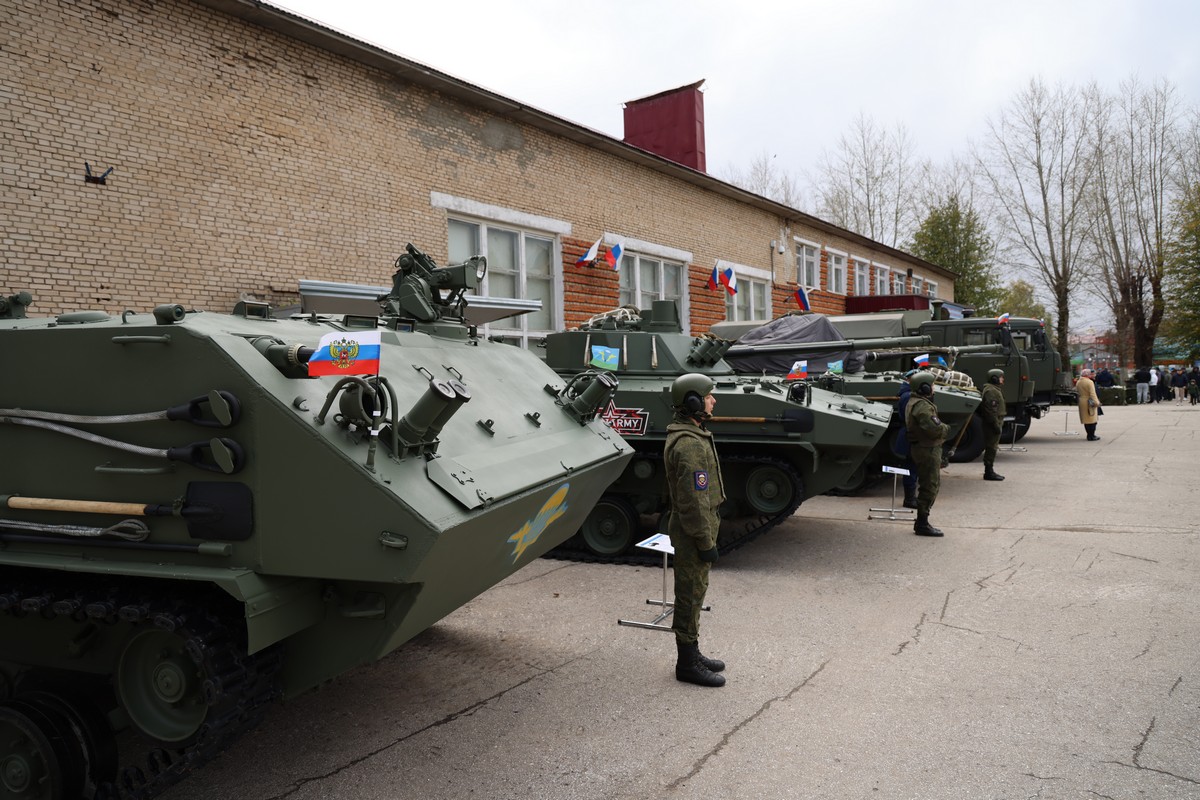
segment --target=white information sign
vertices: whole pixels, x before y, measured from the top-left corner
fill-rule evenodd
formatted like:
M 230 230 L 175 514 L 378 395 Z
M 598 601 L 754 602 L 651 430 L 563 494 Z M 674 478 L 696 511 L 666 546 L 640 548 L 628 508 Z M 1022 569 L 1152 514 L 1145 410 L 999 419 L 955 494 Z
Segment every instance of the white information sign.
M 883 472 L 907 476 L 910 475 L 910 471 L 906 468 L 894 467 L 885 465 L 881 467 Z
M 636 544 L 637 547 L 663 552 L 670 554 L 675 554 L 668 535 L 660 533 L 658 533 Z

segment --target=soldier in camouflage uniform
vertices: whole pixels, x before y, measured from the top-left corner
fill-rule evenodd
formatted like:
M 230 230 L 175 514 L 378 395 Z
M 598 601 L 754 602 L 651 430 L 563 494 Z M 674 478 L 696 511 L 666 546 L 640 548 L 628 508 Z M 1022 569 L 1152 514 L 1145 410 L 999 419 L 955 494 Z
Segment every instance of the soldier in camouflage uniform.
M 988 383 L 984 385 L 981 391 L 982 397 L 981 408 L 983 416 L 985 445 L 983 455 L 984 471 L 984 481 L 1002 481 L 1005 477 L 995 472 L 994 465 L 1006 411 L 1006 404 L 1000 387 L 1004 384 L 1004 372 L 1000 369 L 993 369 L 988 372 Z
M 701 655 L 698 642 L 699 619 L 708 585 L 710 567 L 718 558 L 717 538 L 719 522 L 718 509 L 724 498 L 720 467 L 711 433 L 704 426 L 704 420 L 710 417 L 716 401 L 712 394 L 714 383 L 709 377 L 695 372 L 679 376 L 672 384 L 671 395 L 675 413 L 674 420 L 667 428 L 664 460 L 671 510 L 667 531 L 673 545 L 675 590 L 673 624 L 678 654 L 675 677 L 681 681 L 712 687 L 724 686 L 725 678 L 719 674 L 725 667 L 723 662 Z
M 940 474 L 943 444 L 950 427 L 940 421 L 932 398 L 933 392 L 934 374 L 927 372 L 920 372 L 910 378 L 911 397 L 906 409 L 906 427 L 909 439 L 911 460 L 916 464 L 918 473 L 917 517 L 913 531 L 918 535 L 943 537 L 943 532 L 929 523 L 929 515 L 940 488 Z

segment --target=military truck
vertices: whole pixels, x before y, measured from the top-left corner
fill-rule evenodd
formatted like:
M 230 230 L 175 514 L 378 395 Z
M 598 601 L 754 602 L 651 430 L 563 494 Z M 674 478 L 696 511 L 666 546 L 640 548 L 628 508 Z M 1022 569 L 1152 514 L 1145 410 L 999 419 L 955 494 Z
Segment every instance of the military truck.
M 601 416 L 635 448 L 636 457 L 607 491 L 581 528 L 578 536 L 555 550 L 554 555 L 595 560 L 641 561 L 631 548 L 638 540 L 641 518 L 659 516 L 668 509 L 662 459 L 667 426 L 673 419 L 669 388 L 678 375 L 700 372 L 715 380 L 716 414 L 707 424 L 716 437 L 728 499 L 721 513 L 728 523 L 723 525 L 717 546 L 726 554 L 787 519 L 806 498 L 823 493 L 850 478 L 887 431 L 892 407 L 806 384 L 737 374 L 722 356 L 733 343 L 711 336 L 692 336 L 683 332 L 677 305 L 672 301 L 656 301 L 648 310 L 624 307 L 600 314 L 575 330 L 552 334 L 545 339 L 546 362 L 563 377 L 588 365 L 619 377 L 620 384 Z
M 571 535 L 632 458 L 632 449 L 598 417 L 617 386 L 615 375 L 564 381 L 528 350 L 489 342 L 462 321 L 465 291 L 478 286 L 487 264 L 482 258 L 442 268 L 409 244 L 376 315 L 276 317 L 265 303 L 242 302 L 231 316 L 163 304 L 146 313 L 81 310 L 41 319 L 10 312 L 0 319 L 0 443 L 0 788 L 0 798 L 151 798 L 234 742 L 279 698 L 293 697 L 351 668 L 380 658 Z

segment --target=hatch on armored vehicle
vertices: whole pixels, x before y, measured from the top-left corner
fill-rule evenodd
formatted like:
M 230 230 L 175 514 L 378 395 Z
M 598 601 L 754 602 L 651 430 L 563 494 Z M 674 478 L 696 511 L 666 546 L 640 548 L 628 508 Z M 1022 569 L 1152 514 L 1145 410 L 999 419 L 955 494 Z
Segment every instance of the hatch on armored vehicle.
M 569 387 L 529 351 L 484 340 L 462 322 L 465 290 L 476 287 L 487 262 L 480 258 L 442 268 L 409 244 L 376 315 L 274 317 L 264 304 L 241 303 L 233 316 L 162 305 L 149 314 L 89 311 L 0 321 L 0 431 L 5 455 L 0 467 L 0 795 L 7 798 L 152 797 L 221 750 L 257 721 L 274 698 L 294 696 L 353 667 L 379 658 L 571 535 L 632 457 L 632 449 L 599 418 L 618 382 L 608 375 Z M 138 765 L 114 746 L 116 729 L 131 728 L 149 751 L 150 764 Z

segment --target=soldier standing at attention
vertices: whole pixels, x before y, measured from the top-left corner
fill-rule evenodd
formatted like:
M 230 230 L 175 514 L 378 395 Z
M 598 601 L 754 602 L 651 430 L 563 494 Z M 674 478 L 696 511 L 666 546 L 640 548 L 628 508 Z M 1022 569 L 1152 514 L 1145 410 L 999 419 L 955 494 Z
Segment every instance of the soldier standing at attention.
M 918 535 L 939 537 L 944 535 L 942 531 L 929 523 L 929 515 L 940 487 L 940 473 L 943 444 L 950 427 L 940 421 L 932 398 L 933 392 L 934 374 L 920 371 L 909 380 L 912 393 L 906 411 L 906 427 L 909 440 L 911 459 L 916 464 L 918 473 L 917 519 L 914 525 L 914 532 Z
M 994 471 L 994 464 L 1006 411 L 1006 404 L 1000 387 L 1004 384 L 1004 372 L 1000 369 L 993 369 L 988 372 L 988 382 L 982 389 L 982 400 L 981 405 L 985 430 L 985 444 L 983 459 L 985 469 L 984 480 L 993 481 L 1003 481 L 1004 477 Z
M 673 623 L 678 655 L 676 670 L 677 680 L 710 687 L 724 686 L 725 678 L 719 674 L 726 667 L 722 661 L 707 658 L 700 653 L 698 641 L 699 618 L 708 586 L 710 566 L 718 559 L 717 539 L 719 522 L 718 508 L 725 498 L 718 459 L 712 435 L 703 425 L 711 415 L 717 399 L 711 394 L 715 383 L 705 375 L 690 372 L 677 378 L 671 386 L 671 398 L 675 413 L 673 422 L 667 427 L 664 460 L 671 512 L 667 531 L 674 549 L 674 600 Z

